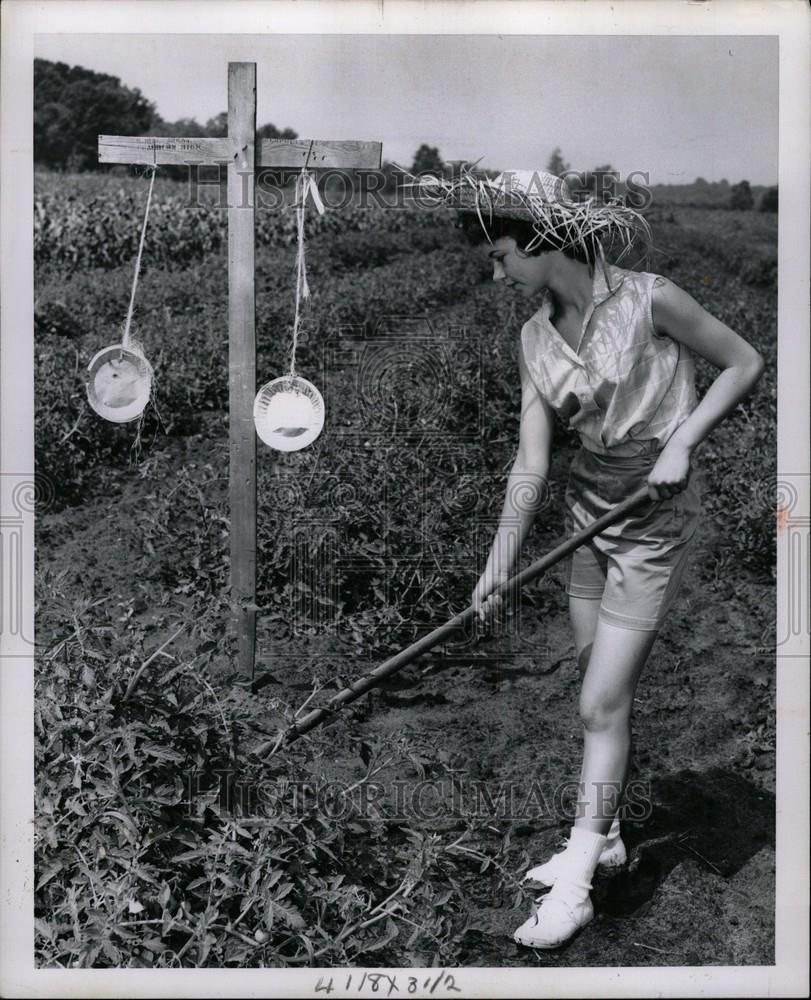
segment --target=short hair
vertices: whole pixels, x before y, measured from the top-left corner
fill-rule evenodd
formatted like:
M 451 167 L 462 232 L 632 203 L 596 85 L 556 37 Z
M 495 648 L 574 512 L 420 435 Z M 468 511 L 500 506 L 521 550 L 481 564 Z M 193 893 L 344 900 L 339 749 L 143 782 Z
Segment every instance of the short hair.
M 470 245 L 479 245 L 489 238 L 493 243 L 497 238 L 508 237 L 513 238 L 521 251 L 531 256 L 538 256 L 546 252 L 560 251 L 569 258 L 591 266 L 595 260 L 580 246 L 561 247 L 559 242 L 553 238 L 538 238 L 538 233 L 531 222 L 519 219 L 499 217 L 488 218 L 486 209 L 482 209 L 482 220 L 474 213 L 458 212 L 457 228 L 462 229 Z M 533 240 L 536 241 L 530 250 L 524 250 Z

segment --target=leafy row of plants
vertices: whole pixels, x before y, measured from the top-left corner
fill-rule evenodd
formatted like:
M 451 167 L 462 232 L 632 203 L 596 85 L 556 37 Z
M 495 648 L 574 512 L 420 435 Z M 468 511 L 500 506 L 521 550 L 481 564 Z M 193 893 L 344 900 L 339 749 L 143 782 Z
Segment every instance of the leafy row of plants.
M 101 282 L 91 274 L 79 274 L 66 283 L 53 276 L 38 288 L 35 316 L 37 465 L 61 503 L 78 501 L 103 465 L 127 463 L 131 458 L 133 428 L 112 425 L 95 416 L 87 402 L 83 383 L 88 362 L 99 349 L 120 339 L 122 318 L 126 313 L 131 275 L 120 267 Z M 227 409 L 227 348 L 226 273 L 221 261 L 212 259 L 181 272 L 161 273 L 155 268 L 146 269 L 140 287 L 135 333 L 155 369 L 155 407 L 148 408 L 140 433 L 142 442 L 166 433 L 183 434 L 200 427 L 199 414 Z M 423 321 L 422 346 L 415 355 L 416 364 L 424 364 L 432 329 L 423 322 L 435 309 L 454 302 L 461 288 L 470 288 L 485 275 L 481 265 L 458 247 L 428 251 L 350 275 L 340 266 L 333 272 L 327 271 L 325 253 L 315 254 L 310 276 L 315 291 L 308 304 L 299 355 L 300 370 L 321 371 L 329 383 L 331 356 L 340 354 L 341 339 L 368 337 L 385 318 L 405 312 Z M 260 266 L 257 311 L 259 378 L 285 370 L 289 362 L 289 330 L 293 311 L 289 253 L 271 250 Z M 460 421 L 463 412 L 446 407 Z M 467 369 L 476 362 L 468 352 Z M 379 392 L 379 384 L 372 384 L 369 391 Z M 352 256 L 348 246 L 343 263 Z M 454 361 L 446 356 L 445 369 Z
M 657 244 L 668 254 L 687 252 L 700 262 L 705 274 L 720 283 L 732 275 L 745 284 L 766 290 L 775 290 L 777 286 L 777 222 L 774 216 L 754 216 L 750 213 L 682 209 L 677 213 L 660 210 L 650 213 Z
M 670 252 L 663 272 L 690 292 L 710 313 L 741 335 L 763 355 L 767 367 L 753 394 L 709 436 L 696 453 L 695 461 L 703 476 L 702 508 L 716 526 L 714 546 L 709 563 L 701 568 L 709 577 L 718 578 L 731 570 L 748 569 L 758 580 L 772 580 L 775 572 L 777 518 L 776 444 L 777 408 L 777 311 L 776 288 L 748 279 L 741 272 L 741 261 L 745 260 L 745 248 L 751 244 L 761 256 L 776 255 L 776 247 L 765 247 L 767 230 L 761 217 L 753 223 L 749 241 L 732 218 L 725 228 L 703 235 L 698 235 L 693 218 L 689 226 L 659 226 L 663 243 Z M 697 391 L 700 399 L 718 372 L 702 359 L 696 358 Z
M 34 263 L 56 265 L 69 270 L 92 268 L 112 269 L 136 259 L 146 201 L 146 182 L 141 190 L 131 187 L 109 188 L 94 195 L 73 193 L 67 183 L 64 189 L 37 193 L 34 204 Z M 153 197 L 149 214 L 147 256 L 153 266 L 179 270 L 214 253 L 224 253 L 227 246 L 227 206 L 204 191 L 200 196 L 191 196 L 185 186 L 179 183 L 174 191 L 166 186 Z M 448 212 L 391 207 L 372 201 L 366 206 L 342 202 L 322 215 L 308 211 L 307 236 L 347 233 L 410 232 L 417 228 L 447 228 Z M 297 238 L 296 218 L 291 206 L 269 202 L 264 211 L 260 200 L 256 214 L 256 239 L 259 246 L 277 247 L 294 245 Z
M 330 416 L 322 445 L 338 464 L 349 447 L 362 446 L 373 467 L 387 438 L 402 441 L 404 450 L 462 440 L 481 475 L 495 460 L 502 472 L 510 460 L 517 434 L 516 333 L 521 321 L 515 301 L 493 293 L 487 268 L 452 229 L 425 228 L 422 222 L 410 232 L 352 232 L 316 237 L 309 242 L 312 297 L 308 302 L 298 357 L 300 370 L 310 372 L 326 393 Z M 741 560 L 759 574 L 770 574 L 774 561 L 774 521 L 767 503 L 753 503 L 752 496 L 767 496 L 775 470 L 774 431 L 776 412 L 776 304 L 772 296 L 745 282 L 718 257 L 711 273 L 706 272 L 710 253 L 690 227 L 661 223 L 657 228 L 658 244 L 667 249 L 649 265 L 668 274 L 763 353 L 768 367 L 756 392 L 701 450 L 708 470 L 707 510 L 729 534 L 730 516 L 744 542 Z M 104 488 L 108 471 L 132 461 L 133 428 L 109 425 L 91 413 L 84 396 L 83 373 L 90 356 L 115 338 L 128 301 L 130 275 L 124 266 L 108 273 L 102 283 L 91 271 L 60 281 L 58 271 L 48 271 L 37 298 L 37 461 L 59 502 L 77 502 L 95 487 Z M 227 409 L 226 272 L 216 255 L 181 272 L 146 268 L 136 315 L 144 344 L 156 370 L 156 409 L 149 408 L 141 433 L 141 445 L 201 429 L 201 415 Z M 257 269 L 258 379 L 286 370 L 290 319 L 293 309 L 289 250 L 267 248 L 260 254 Z M 698 359 L 699 393 L 706 389 L 715 371 Z M 739 474 L 746 461 L 752 465 L 752 482 Z
M 35 922 L 38 962 L 44 967 L 224 967 L 379 964 L 456 965 L 466 929 L 465 882 L 473 871 L 496 864 L 498 889 L 515 897 L 517 884 L 498 862 L 500 848 L 483 850 L 483 834 L 472 821 L 449 835 L 390 817 L 385 799 L 367 809 L 363 787 L 385 773 L 401 776 L 437 760 L 435 750 L 404 738 L 375 745 L 355 742 L 341 723 L 298 744 L 279 748 L 278 733 L 295 718 L 292 707 L 282 699 L 252 695 L 227 669 L 229 649 L 216 622 L 225 620 L 225 604 L 211 599 L 206 613 L 178 629 L 166 617 L 147 628 L 131 617 L 123 627 L 105 602 L 68 598 L 65 573 L 39 575 L 40 634 L 51 637 L 40 655 L 36 681 L 36 762 L 38 781 L 36 848 Z M 327 782 L 336 745 L 355 763 L 341 784 Z M 157 645 L 156 635 L 168 632 L 176 642 Z

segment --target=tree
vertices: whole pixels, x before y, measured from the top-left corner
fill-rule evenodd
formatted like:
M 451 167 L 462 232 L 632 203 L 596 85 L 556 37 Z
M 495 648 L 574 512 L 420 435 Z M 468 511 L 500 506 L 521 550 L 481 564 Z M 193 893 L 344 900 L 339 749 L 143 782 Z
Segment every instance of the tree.
M 194 118 L 182 118 L 172 122 L 165 121 L 157 115 L 155 120 L 150 127 L 150 134 L 157 137 L 195 137 L 205 135 L 202 127 Z
M 423 143 L 416 152 L 412 163 L 411 172 L 416 175 L 427 173 L 441 176 L 444 169 L 444 163 L 440 155 L 437 147 L 432 147 Z
M 547 171 L 555 176 L 562 177 L 571 170 L 571 166 L 564 161 L 560 147 L 556 147 L 553 151 L 547 165 Z
M 266 123 L 258 128 L 256 134 L 256 153 L 258 158 L 261 139 L 286 139 L 290 140 L 298 138 L 298 133 L 291 128 L 279 129 L 272 123 Z M 298 171 L 293 171 L 289 170 L 263 170 L 262 175 L 265 184 L 269 184 L 279 187 L 286 187 L 295 177 Z
M 148 132 L 156 117 L 155 106 L 144 97 L 139 90 L 123 86 L 118 78 L 58 62 L 34 59 L 34 162 L 61 169 L 68 167 L 80 170 L 97 169 L 97 138 L 98 134 L 123 134 L 138 135 Z
M 754 200 L 748 180 L 743 180 L 739 183 L 732 186 L 730 194 L 729 203 L 730 209 L 743 210 L 751 210 L 754 205 Z
M 292 140 L 298 138 L 298 133 L 290 128 L 286 128 L 280 131 L 273 123 L 268 123 L 258 128 L 256 133 L 257 141 L 264 139 L 276 139 L 276 138 Z
M 759 208 L 761 212 L 778 212 L 778 187 L 774 186 L 766 189 L 763 194 L 760 201 Z
M 125 87 L 118 78 L 76 66 L 35 58 L 34 65 L 34 158 L 36 163 L 59 169 L 94 170 L 99 168 L 97 138 L 99 134 L 172 136 L 181 137 L 223 137 L 227 135 L 227 112 L 222 111 L 202 125 L 193 118 L 182 118 L 173 122 L 165 121 L 157 112 L 156 106 L 145 98 L 138 89 Z M 257 138 L 297 139 L 297 133 L 289 128 L 281 130 L 270 122 L 257 129 Z M 186 167 L 163 166 L 161 170 L 164 176 L 184 177 Z
M 208 119 L 200 134 L 209 137 L 225 137 L 228 133 L 228 116 L 227 111 L 222 111 L 214 117 Z
M 599 200 L 604 201 L 608 198 L 616 197 L 616 190 L 619 174 L 609 163 L 601 166 L 595 167 L 593 171 L 587 171 L 583 178 L 585 191 L 596 196 Z

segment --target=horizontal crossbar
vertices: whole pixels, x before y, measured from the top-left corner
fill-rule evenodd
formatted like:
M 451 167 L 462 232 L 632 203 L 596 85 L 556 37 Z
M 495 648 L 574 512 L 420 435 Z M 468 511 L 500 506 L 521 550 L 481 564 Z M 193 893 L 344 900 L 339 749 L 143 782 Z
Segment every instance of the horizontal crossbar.
M 342 168 L 379 169 L 381 165 L 382 143 L 345 140 L 308 140 L 262 139 L 260 145 L 258 166 L 277 168 L 300 168 L 304 166 L 315 169 Z
M 173 138 L 138 136 L 121 136 L 99 135 L 98 140 L 99 163 L 140 164 L 214 164 L 227 162 L 238 155 L 237 145 L 232 138 Z M 256 160 L 256 168 L 300 168 L 306 165 L 313 170 L 342 168 L 351 169 L 380 169 L 383 143 L 354 141 L 261 139 Z
M 233 140 L 229 138 L 176 138 L 98 135 L 99 163 L 153 164 L 183 164 L 187 162 L 210 163 L 226 162 L 233 157 L 236 148 Z

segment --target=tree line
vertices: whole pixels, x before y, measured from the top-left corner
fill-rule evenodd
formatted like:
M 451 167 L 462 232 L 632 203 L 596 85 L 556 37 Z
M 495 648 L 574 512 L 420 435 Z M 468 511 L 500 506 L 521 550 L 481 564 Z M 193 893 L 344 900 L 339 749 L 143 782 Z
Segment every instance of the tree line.
M 219 137 L 227 136 L 227 112 L 222 112 L 201 124 L 191 117 L 172 122 L 164 120 L 157 111 L 157 107 L 136 88 L 126 87 L 117 77 L 58 62 L 35 58 L 34 65 L 34 162 L 57 170 L 84 171 L 99 169 L 97 140 L 98 134 Z M 257 129 L 257 138 L 297 139 L 297 133 L 290 128 L 279 129 L 270 122 Z
M 560 147 L 556 147 L 551 153 L 545 169 L 553 175 L 565 178 L 573 194 L 577 197 L 595 196 L 602 199 L 620 194 L 624 187 L 620 180 L 620 173 L 607 163 L 583 172 L 575 171 L 564 158 Z M 712 183 L 699 176 L 693 184 L 683 186 L 693 189 L 698 196 L 712 194 L 713 202 L 737 210 L 752 210 L 755 206 L 755 196 L 748 181 L 744 180 L 731 186 L 726 179 Z M 444 162 L 437 147 L 424 143 L 416 152 L 411 170 L 415 174 L 435 174 L 448 177 L 453 175 L 453 164 Z M 764 190 L 758 202 L 758 210 L 765 212 L 776 212 L 778 208 L 778 189 L 775 185 Z M 499 171 L 483 171 L 489 175 L 495 175 Z

